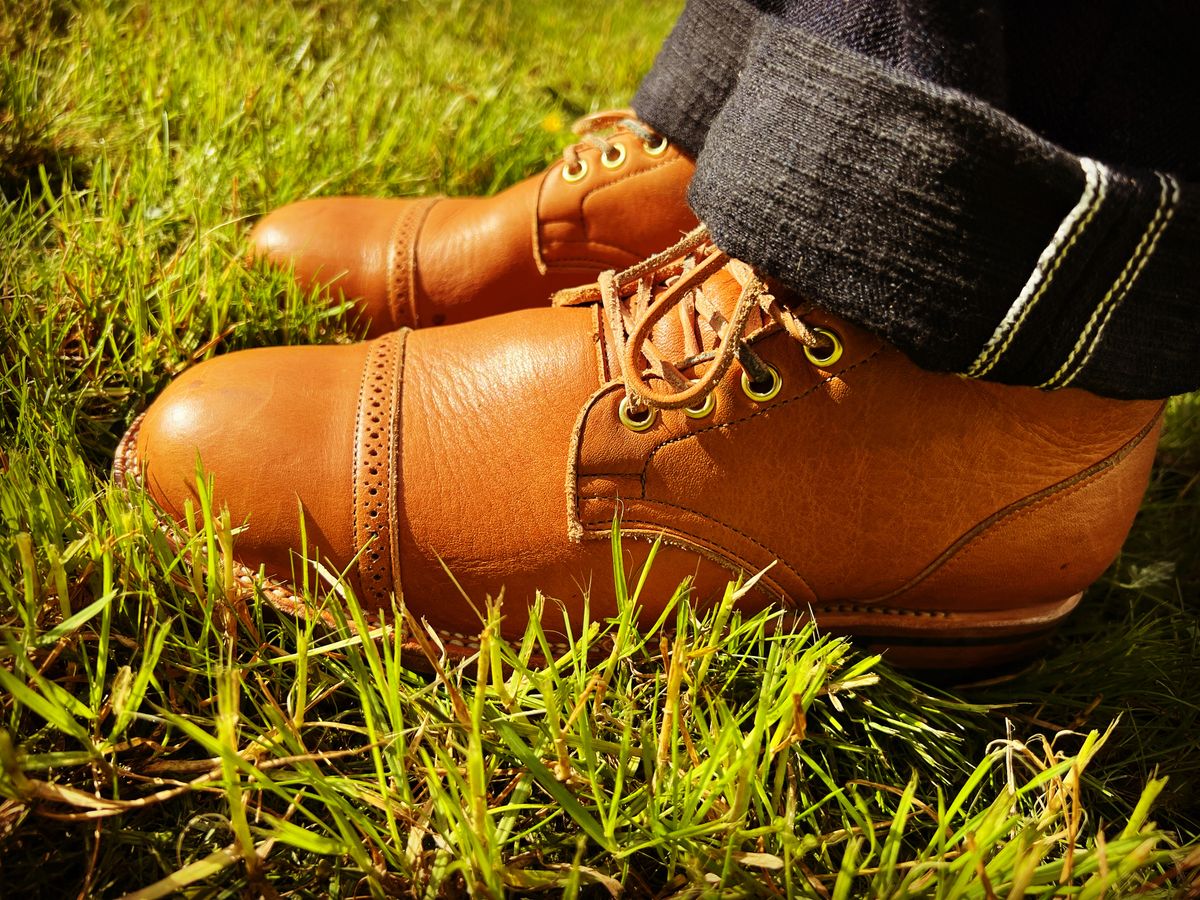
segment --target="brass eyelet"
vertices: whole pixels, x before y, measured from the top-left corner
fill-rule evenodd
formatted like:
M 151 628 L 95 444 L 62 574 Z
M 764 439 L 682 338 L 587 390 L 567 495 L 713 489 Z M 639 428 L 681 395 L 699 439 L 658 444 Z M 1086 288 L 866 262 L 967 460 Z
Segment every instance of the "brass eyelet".
M 642 412 L 643 418 L 635 418 L 631 409 L 630 399 L 627 394 L 619 404 L 618 416 L 622 424 L 634 432 L 642 432 L 647 430 L 655 423 L 658 413 L 656 409 L 648 407 Z
M 711 414 L 715 408 L 715 397 L 713 393 L 709 393 L 705 398 L 701 405 L 696 407 L 688 407 L 684 408 L 684 413 L 689 417 L 696 419 L 704 418 Z
M 583 159 L 578 159 L 576 168 L 571 169 L 568 165 L 564 164 L 561 170 L 562 178 L 569 183 L 577 182 L 583 179 L 587 173 L 588 169 L 588 165 L 587 161 Z
M 665 137 L 659 136 L 657 143 L 643 142 L 643 150 L 648 156 L 657 157 L 665 153 L 669 145 L 669 140 Z
M 814 326 L 810 326 L 814 333 L 830 342 L 830 346 L 823 356 L 818 355 L 820 351 L 807 346 L 804 347 L 804 352 L 809 361 L 815 366 L 823 368 L 835 364 L 843 354 L 843 346 L 839 336 L 834 331 Z
M 624 145 L 620 143 L 614 143 L 612 146 L 615 151 L 614 155 L 610 158 L 608 150 L 601 155 L 601 162 L 604 167 L 610 169 L 615 169 L 621 166 L 624 162 L 626 158 L 626 149 Z
M 759 391 L 755 389 L 747 372 L 743 370 L 741 380 L 741 385 L 744 393 L 751 399 L 759 403 L 763 403 L 772 399 L 780 392 L 782 385 L 782 379 L 775 367 L 768 365 L 772 380 L 770 386 L 764 391 Z

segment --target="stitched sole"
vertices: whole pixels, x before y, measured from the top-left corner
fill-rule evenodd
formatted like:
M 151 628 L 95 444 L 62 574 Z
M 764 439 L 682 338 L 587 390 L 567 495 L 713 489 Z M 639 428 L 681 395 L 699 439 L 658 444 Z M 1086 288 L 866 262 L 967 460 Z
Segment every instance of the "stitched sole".
M 1083 594 L 1078 594 L 1061 601 L 990 611 L 913 610 L 843 604 L 815 607 L 810 610 L 823 633 L 846 636 L 868 651 L 883 653 L 889 663 L 901 668 L 950 673 L 1009 668 L 1027 660 L 1042 649 L 1059 624 L 1076 608 Z M 292 584 L 259 573 L 236 560 L 232 568 L 241 600 L 259 596 L 280 612 L 333 625 L 333 615 L 308 604 Z M 141 467 L 137 452 L 137 437 L 144 417 L 136 418 L 117 446 L 112 471 L 114 482 L 123 486 L 129 478 L 143 488 Z M 444 651 L 453 658 L 467 657 L 479 649 L 478 635 L 430 627 Z M 430 666 L 416 641 L 405 644 L 405 661 L 422 669 Z M 173 522 L 159 517 L 158 524 L 175 548 L 181 546 Z M 809 617 L 799 614 L 783 617 L 781 628 L 801 627 Z M 563 653 L 568 649 L 566 644 L 551 643 L 552 652 Z M 376 618 L 368 620 L 372 627 L 380 623 Z
M 881 652 L 891 664 L 908 669 L 948 671 L 1005 668 L 1024 662 L 1042 649 L 1058 627 L 1080 603 L 1083 593 L 1062 600 L 998 610 L 978 611 L 923 611 L 844 605 L 813 608 L 812 613 L 824 632 L 852 637 L 856 643 L 872 652 Z

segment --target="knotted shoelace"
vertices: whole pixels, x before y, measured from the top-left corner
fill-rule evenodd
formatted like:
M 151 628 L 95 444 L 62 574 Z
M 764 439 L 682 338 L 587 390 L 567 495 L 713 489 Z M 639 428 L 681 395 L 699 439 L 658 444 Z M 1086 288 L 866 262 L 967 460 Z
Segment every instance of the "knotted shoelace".
M 572 125 L 572 131 L 580 137 L 580 141 L 565 148 L 563 152 L 564 164 L 569 172 L 577 170 L 581 162 L 579 153 L 587 147 L 598 149 L 604 157 L 609 157 L 613 151 L 618 149 L 617 145 L 607 139 L 604 133 L 610 133 L 616 129 L 623 129 L 637 136 L 648 146 L 660 144 L 664 139 L 636 117 L 636 113 L 631 108 L 593 113 L 582 117 Z
M 559 306 L 598 298 L 602 303 L 608 332 L 621 368 L 621 376 L 631 409 L 679 409 L 704 404 L 736 357 L 753 384 L 771 381 L 771 369 L 745 343 L 747 324 L 755 308 L 781 325 L 793 338 L 814 351 L 830 348 L 829 340 L 780 303 L 749 265 L 730 257 L 714 245 L 707 230 L 702 224 L 673 246 L 621 272 L 603 271 L 595 285 L 559 292 L 554 301 Z M 653 328 L 670 312 L 682 306 L 685 317 L 698 316 L 719 339 L 711 350 L 698 346 L 692 329 L 684 329 L 687 358 L 673 363 L 652 343 Z M 703 283 L 723 266 L 741 287 L 738 298 L 728 318 L 714 299 L 706 295 Z M 711 360 L 704 374 L 693 382 L 679 368 Z M 651 377 L 666 386 L 658 389 L 650 382 Z

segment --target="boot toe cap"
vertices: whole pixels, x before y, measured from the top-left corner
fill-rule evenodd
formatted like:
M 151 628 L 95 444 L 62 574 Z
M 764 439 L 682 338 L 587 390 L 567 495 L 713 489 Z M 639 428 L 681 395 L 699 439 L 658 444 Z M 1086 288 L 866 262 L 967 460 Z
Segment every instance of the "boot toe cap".
M 354 405 L 362 355 L 357 345 L 346 347 L 273 348 L 235 353 L 206 362 L 181 375 L 150 407 L 124 441 L 115 468 L 117 476 L 130 472 L 169 517 L 184 522 L 189 501 L 199 516 L 200 482 L 211 477 L 213 513 L 228 509 L 234 527 L 246 526 L 235 541 L 235 559 L 253 571 L 263 566 L 269 575 L 291 581 L 296 561 L 292 551 L 302 548 L 309 559 L 320 558 L 327 569 L 342 570 L 353 558 L 353 531 L 348 497 L 352 496 Z
M 389 283 L 394 254 L 408 249 L 396 244 L 415 241 L 417 234 L 403 235 L 397 225 L 429 201 L 420 199 L 385 199 L 361 197 L 331 197 L 299 201 L 274 210 L 258 222 L 249 235 L 250 257 L 290 271 L 303 289 L 325 288 L 334 299 L 357 300 L 360 313 L 371 321 L 373 335 L 397 327 L 390 305 Z

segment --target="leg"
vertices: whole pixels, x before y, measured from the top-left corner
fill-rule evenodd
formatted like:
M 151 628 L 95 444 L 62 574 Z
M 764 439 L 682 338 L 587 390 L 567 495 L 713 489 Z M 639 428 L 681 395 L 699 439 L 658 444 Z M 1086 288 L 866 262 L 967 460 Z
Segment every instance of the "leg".
M 691 203 L 723 249 L 767 271 L 818 304 L 881 335 L 926 368 L 1046 387 L 1077 386 L 1118 397 L 1160 397 L 1200 386 L 1200 322 L 1194 313 L 1200 241 L 1196 188 L 1182 176 L 1114 167 L 1055 145 L 991 104 L 905 73 L 904 66 L 867 57 L 764 15 L 755 22 L 738 83 L 711 125 L 690 191 Z M 1156 154 L 1127 140 L 1127 152 L 1170 160 L 1172 149 Z

